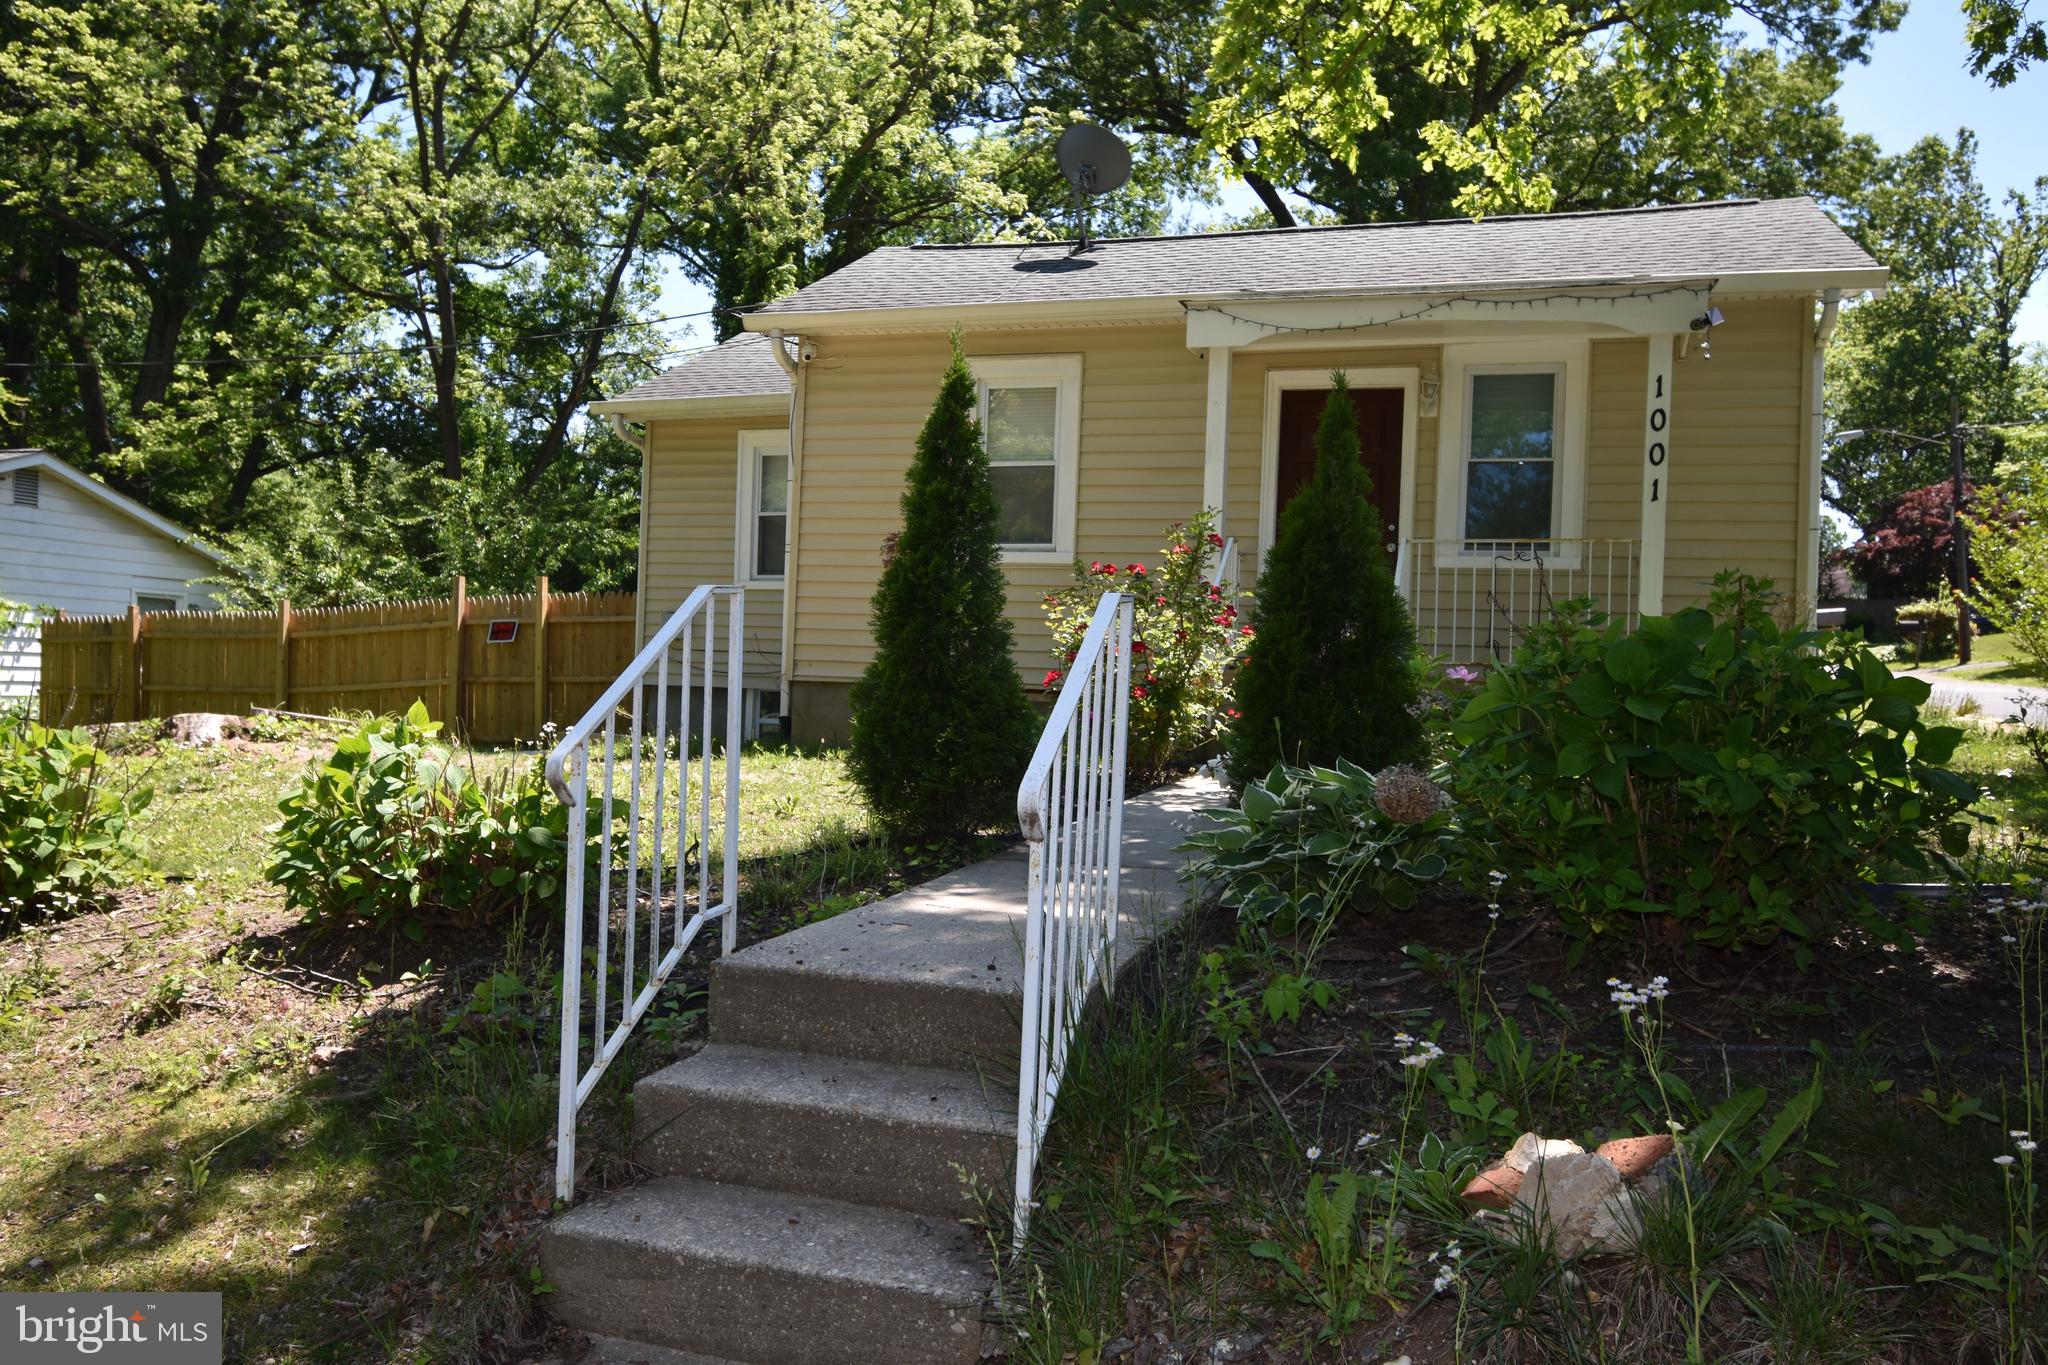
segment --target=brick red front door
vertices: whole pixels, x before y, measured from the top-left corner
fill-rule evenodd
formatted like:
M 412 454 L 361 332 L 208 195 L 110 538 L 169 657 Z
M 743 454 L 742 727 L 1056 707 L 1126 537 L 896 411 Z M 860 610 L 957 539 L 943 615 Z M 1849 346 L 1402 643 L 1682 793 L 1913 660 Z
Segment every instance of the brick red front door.
M 1397 388 L 1360 388 L 1349 391 L 1359 430 L 1360 462 L 1372 479 L 1373 493 L 1390 555 L 1398 545 L 1401 498 L 1401 442 L 1405 391 Z M 1312 475 L 1316 459 L 1315 437 L 1330 391 L 1322 389 L 1281 391 L 1277 459 L 1276 517 Z

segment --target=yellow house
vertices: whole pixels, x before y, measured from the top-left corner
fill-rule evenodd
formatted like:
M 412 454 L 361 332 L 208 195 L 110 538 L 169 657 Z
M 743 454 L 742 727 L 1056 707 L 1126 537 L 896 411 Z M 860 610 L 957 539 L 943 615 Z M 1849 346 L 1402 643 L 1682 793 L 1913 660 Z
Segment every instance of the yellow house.
M 640 575 L 644 637 L 699 582 L 746 584 L 748 717 L 786 713 L 798 739 L 843 737 L 849 688 L 871 657 L 868 615 L 884 539 L 898 524 L 903 475 L 957 333 L 975 371 L 1003 519 L 1019 668 L 1034 683 L 1049 661 L 1040 599 L 1081 561 L 1153 557 L 1168 523 L 1214 508 L 1230 544 L 1228 571 L 1249 586 L 1281 510 L 1312 464 L 1312 436 L 1335 369 L 1347 373 L 1389 546 L 1425 648 L 1454 660 L 1494 657 L 1549 600 L 1589 594 L 1629 618 L 1697 601 L 1724 567 L 1767 576 L 1805 603 L 1817 582 L 1822 359 L 1841 299 L 1883 287 L 1888 275 L 1807 198 L 1592 213 L 1096 241 L 1078 253 L 1068 243 L 887 247 L 745 317 L 745 333 L 594 409 L 645 450 Z

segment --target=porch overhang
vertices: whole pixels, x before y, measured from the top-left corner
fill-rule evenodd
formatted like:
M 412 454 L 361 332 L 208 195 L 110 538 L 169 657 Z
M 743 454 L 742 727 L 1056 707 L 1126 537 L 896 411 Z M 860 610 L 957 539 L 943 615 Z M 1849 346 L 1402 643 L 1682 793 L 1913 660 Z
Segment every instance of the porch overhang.
M 1361 297 L 1251 295 L 1233 299 L 1185 300 L 1187 344 L 1193 350 L 1241 349 L 1293 338 L 1352 339 L 1384 329 L 1453 329 L 1469 333 L 1478 329 L 1564 327 L 1622 335 L 1653 335 L 1685 332 L 1719 290 L 1718 282 L 1702 280 L 1643 284 L 1593 285 L 1476 291 L 1400 293 Z

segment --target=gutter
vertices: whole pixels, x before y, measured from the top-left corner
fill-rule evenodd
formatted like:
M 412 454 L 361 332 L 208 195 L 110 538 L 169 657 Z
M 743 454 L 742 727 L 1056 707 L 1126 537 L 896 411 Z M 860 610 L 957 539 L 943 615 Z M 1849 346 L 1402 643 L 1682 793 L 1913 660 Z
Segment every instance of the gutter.
M 643 422 L 640 436 L 636 437 L 624 417 L 614 413 L 607 415 L 609 426 L 617 437 L 641 453 L 641 464 L 639 484 L 640 500 L 637 535 L 634 623 L 635 647 L 646 640 L 647 562 L 649 542 L 648 531 L 649 511 L 652 498 L 651 478 L 653 473 L 648 429 Z
M 800 534 L 803 521 L 801 506 L 803 458 L 804 364 L 789 355 L 781 327 L 769 330 L 771 353 L 790 380 L 788 429 L 790 452 L 790 483 L 786 543 L 787 566 L 785 571 L 780 628 L 781 643 L 778 683 L 781 696 L 783 736 L 792 738 L 793 692 L 793 656 L 795 611 L 798 583 Z
M 1838 324 L 1843 289 L 1831 287 L 1821 292 L 1822 310 L 1813 328 L 1809 376 L 1810 389 L 1803 499 L 1811 520 L 1801 542 L 1800 568 L 1806 581 L 1793 598 L 1794 604 L 1809 597 L 1817 607 L 1819 595 L 1821 494 L 1822 484 L 1825 358 L 1827 349 Z

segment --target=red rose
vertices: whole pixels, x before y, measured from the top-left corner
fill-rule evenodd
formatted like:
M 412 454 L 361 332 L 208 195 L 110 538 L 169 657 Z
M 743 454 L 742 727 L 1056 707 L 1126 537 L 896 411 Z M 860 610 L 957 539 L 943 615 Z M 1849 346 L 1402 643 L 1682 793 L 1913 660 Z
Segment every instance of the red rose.
M 1131 690 L 1133 699 L 1142 700 L 1147 696 L 1146 689 L 1142 686 L 1138 685 L 1134 685 Z
M 1209 543 L 1212 547 L 1221 548 L 1225 543 L 1224 537 L 1217 533 L 1211 532 L 1207 538 Z
M 1141 563 L 1133 563 L 1127 566 L 1127 572 L 1137 575 L 1142 576 L 1146 573 L 1145 566 Z
M 1184 543 L 1176 543 L 1172 548 L 1171 553 L 1175 555 L 1185 555 L 1191 552 L 1191 547 Z
M 1254 633 L 1253 627 L 1248 624 L 1240 628 L 1240 635 L 1246 637 L 1251 637 Z
M 1143 640 L 1133 640 L 1131 647 L 1133 654 L 1144 654 L 1148 652 L 1148 647 Z

